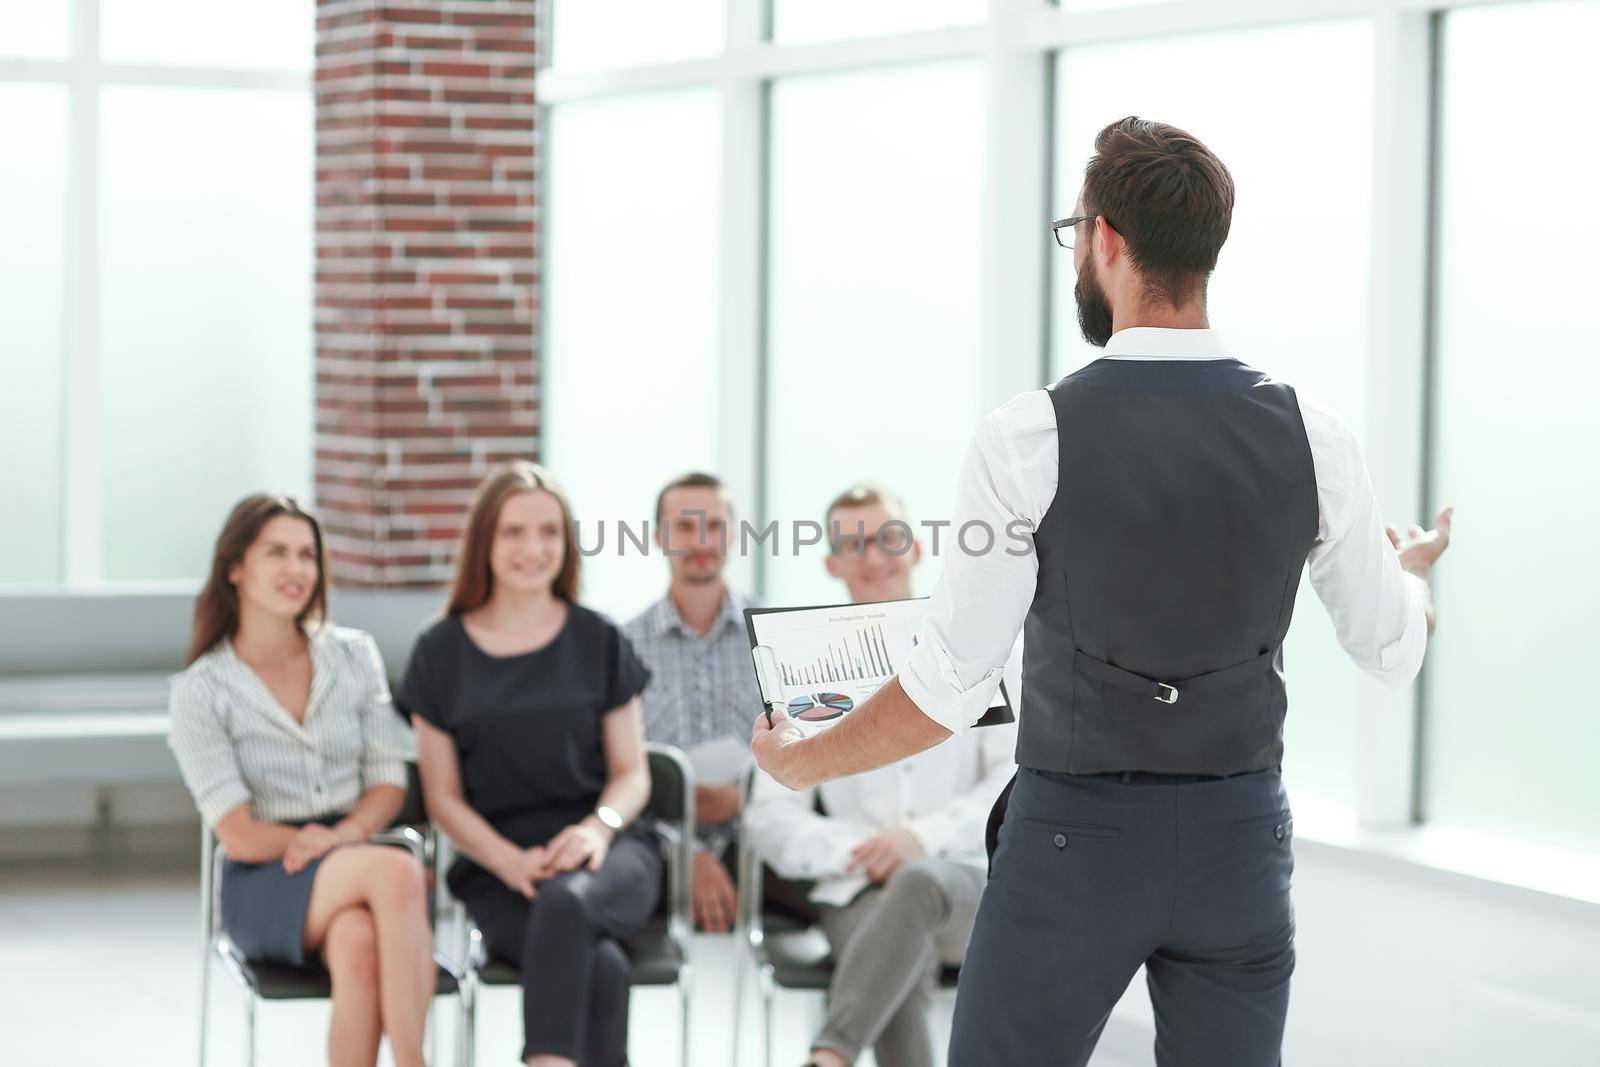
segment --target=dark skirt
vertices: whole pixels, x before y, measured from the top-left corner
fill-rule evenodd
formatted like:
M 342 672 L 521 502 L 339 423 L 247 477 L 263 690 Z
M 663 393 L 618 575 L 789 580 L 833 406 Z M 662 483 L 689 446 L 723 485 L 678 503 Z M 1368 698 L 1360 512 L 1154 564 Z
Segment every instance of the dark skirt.
M 315 877 L 324 856 L 313 861 L 295 875 L 287 874 L 281 859 L 261 864 L 248 864 L 226 859 L 223 866 L 220 890 L 221 926 L 246 959 L 303 966 L 306 962 L 303 944 L 305 921 Z M 343 816 L 314 820 L 330 827 Z

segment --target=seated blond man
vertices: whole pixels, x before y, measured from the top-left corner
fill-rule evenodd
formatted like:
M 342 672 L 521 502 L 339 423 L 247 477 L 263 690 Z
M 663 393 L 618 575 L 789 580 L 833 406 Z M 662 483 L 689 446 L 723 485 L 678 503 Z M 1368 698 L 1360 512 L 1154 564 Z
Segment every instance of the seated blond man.
M 791 791 L 758 772 L 744 824 L 752 845 L 779 876 L 816 882 L 810 898 L 818 907 L 836 965 L 823 1027 L 813 1042 L 810 1063 L 820 1067 L 845 1067 L 871 1046 L 880 1067 L 931 1067 L 935 1054 L 926 1012 L 940 966 L 961 963 L 986 876 L 984 830 L 991 805 L 1014 772 L 1015 724 L 970 731 L 896 765 L 824 784 L 816 790 Z M 923 554 L 897 499 L 878 488 L 858 484 L 836 498 L 827 510 L 828 572 L 845 583 L 854 603 L 911 597 L 911 571 Z

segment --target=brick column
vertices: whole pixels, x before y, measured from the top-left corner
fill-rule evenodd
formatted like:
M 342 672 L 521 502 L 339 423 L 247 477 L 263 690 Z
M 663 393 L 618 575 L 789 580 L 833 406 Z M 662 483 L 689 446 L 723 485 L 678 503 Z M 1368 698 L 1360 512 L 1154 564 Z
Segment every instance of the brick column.
M 538 260 L 534 0 L 414 0 L 390 5 L 368 0 L 318 0 L 316 73 L 315 486 L 338 585 L 365 587 L 422 586 L 447 581 L 470 492 L 491 464 L 509 457 L 535 457 L 539 412 L 537 317 Z

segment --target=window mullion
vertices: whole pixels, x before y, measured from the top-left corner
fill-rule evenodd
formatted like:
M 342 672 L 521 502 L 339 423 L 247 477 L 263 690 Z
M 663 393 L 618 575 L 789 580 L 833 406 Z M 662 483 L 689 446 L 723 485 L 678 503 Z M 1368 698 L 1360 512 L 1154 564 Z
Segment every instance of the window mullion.
M 1422 496 L 1427 283 L 1431 69 L 1430 16 L 1426 11 L 1390 11 L 1374 18 L 1374 95 L 1372 221 L 1367 237 L 1370 260 L 1370 334 L 1365 444 L 1367 463 L 1385 520 L 1402 526 L 1425 519 L 1415 513 Z M 1396 692 L 1363 675 L 1358 688 L 1357 730 L 1358 820 L 1372 828 L 1403 826 L 1412 820 L 1418 703 L 1416 687 Z
M 98 411 L 100 337 L 99 324 L 101 77 L 99 57 L 100 0 L 77 0 L 74 12 L 69 141 L 66 273 L 66 364 L 64 378 L 65 486 L 63 523 L 66 539 L 64 563 L 66 585 L 71 589 L 99 585 L 103 562 Z
M 734 519 L 751 518 L 761 525 L 766 521 L 764 495 L 765 380 L 766 178 L 767 128 L 766 82 L 729 73 L 719 83 L 721 114 L 721 211 L 716 414 L 718 469 L 734 500 L 746 510 Z M 724 5 L 724 50 L 731 55 L 760 46 L 765 36 L 763 4 L 729 0 Z M 737 550 L 731 554 L 732 578 L 745 588 L 761 589 L 761 556 L 746 560 Z

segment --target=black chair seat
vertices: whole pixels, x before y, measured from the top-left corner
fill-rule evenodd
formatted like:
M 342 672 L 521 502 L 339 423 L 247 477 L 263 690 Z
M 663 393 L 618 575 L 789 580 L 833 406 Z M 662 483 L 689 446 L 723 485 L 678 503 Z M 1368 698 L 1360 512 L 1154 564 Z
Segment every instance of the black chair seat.
M 762 946 L 766 959 L 773 969 L 773 977 L 780 986 L 791 989 L 826 990 L 830 985 L 834 969 L 829 944 L 821 929 L 816 927 L 801 927 L 796 929 L 779 930 L 765 929 Z
M 280 963 L 261 961 L 248 961 L 242 964 L 242 970 L 258 996 L 264 1000 L 287 1000 L 326 999 L 331 996 L 331 977 L 326 969 L 320 966 L 297 967 Z M 442 968 L 437 968 L 437 995 L 450 995 L 458 991 L 455 977 Z
M 632 966 L 633 985 L 654 986 L 672 985 L 677 982 L 682 961 L 668 930 L 668 919 L 664 916 L 656 916 L 638 932 L 625 940 L 624 945 Z
M 632 966 L 632 981 L 635 986 L 674 985 L 678 979 L 681 962 L 668 931 L 668 919 L 664 916 L 655 916 L 640 931 L 624 940 L 623 944 Z M 478 970 L 479 981 L 488 986 L 516 985 L 520 983 L 520 970 L 514 963 L 498 958 L 492 958 Z
M 833 977 L 834 961 L 826 937 L 820 927 L 803 925 L 787 917 L 768 916 L 763 919 L 763 947 L 767 962 L 773 967 L 773 976 L 778 985 L 788 989 L 827 990 Z M 943 965 L 937 977 L 941 988 L 955 988 L 959 979 L 960 965 Z
M 481 984 L 489 986 L 520 985 L 520 972 L 517 965 L 497 957 L 492 957 L 478 969 L 477 974 Z

